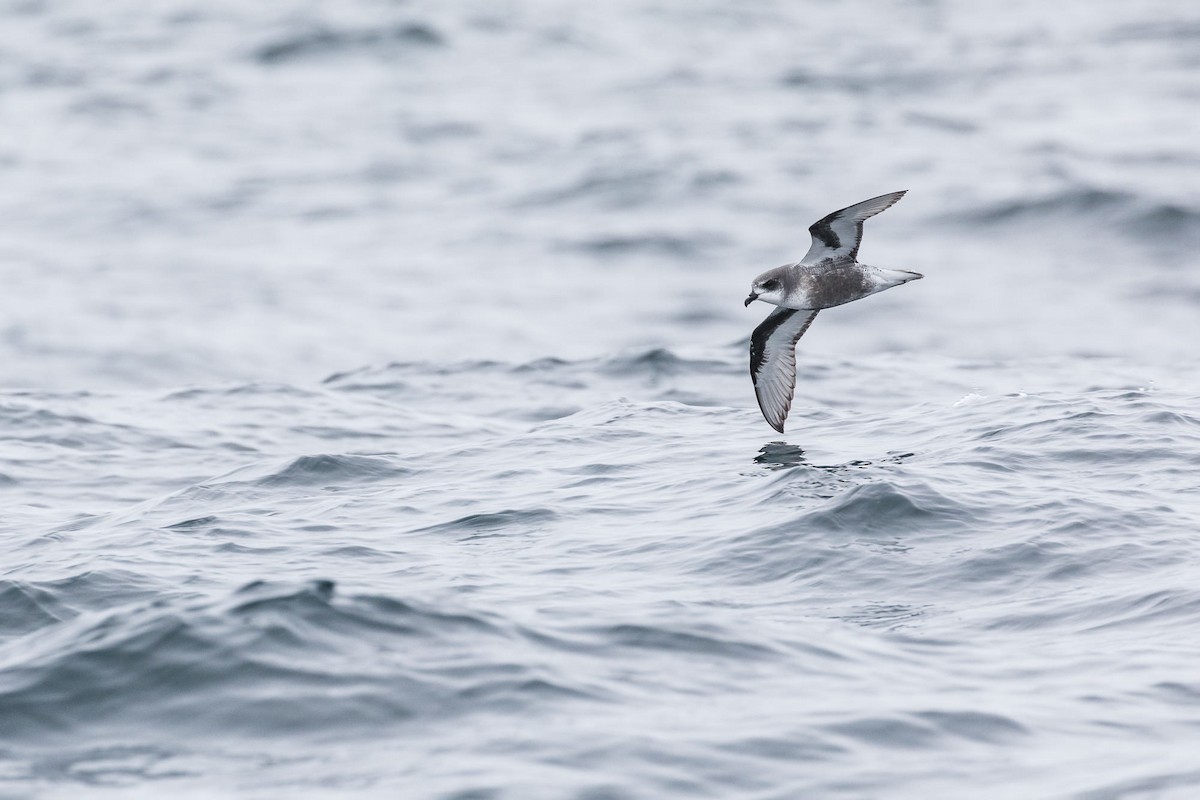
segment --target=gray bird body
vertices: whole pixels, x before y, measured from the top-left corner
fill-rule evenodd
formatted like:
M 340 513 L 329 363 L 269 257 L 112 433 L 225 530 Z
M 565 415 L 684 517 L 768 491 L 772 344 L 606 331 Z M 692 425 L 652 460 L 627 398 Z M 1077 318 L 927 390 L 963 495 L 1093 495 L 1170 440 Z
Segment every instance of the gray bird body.
M 859 263 L 850 256 L 827 258 L 815 264 L 796 263 L 776 268 L 763 273 L 755 280 L 756 284 L 778 279 L 783 289 L 777 303 L 760 295 L 754 297 L 782 307 L 796 309 L 818 310 L 848 303 L 920 277 L 917 273 L 901 270 L 885 269 Z
M 755 329 L 751 339 L 750 370 L 760 408 L 769 424 L 781 433 L 794 395 L 795 377 L 795 345 L 812 322 L 819 310 L 844 304 L 922 277 L 919 273 L 904 270 L 881 268 L 859 263 L 857 259 L 864 220 L 888 208 L 906 193 L 901 191 L 880 196 L 834 212 L 810 226 L 812 245 L 802 261 L 768 270 L 754 279 L 746 305 L 758 299 L 778 307 Z

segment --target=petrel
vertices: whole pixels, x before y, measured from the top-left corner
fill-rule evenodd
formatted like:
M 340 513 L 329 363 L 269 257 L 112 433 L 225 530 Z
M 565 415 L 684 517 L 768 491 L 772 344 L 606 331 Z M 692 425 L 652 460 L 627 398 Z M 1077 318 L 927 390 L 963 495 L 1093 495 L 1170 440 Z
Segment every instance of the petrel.
M 796 372 L 795 345 L 811 324 L 819 310 L 847 303 L 924 276 L 915 272 L 869 266 L 856 261 L 865 221 L 895 204 L 908 190 L 903 190 L 879 196 L 831 213 L 809 227 L 812 243 L 803 260 L 766 271 L 754 279 L 746 305 L 758 300 L 777 306 L 753 332 L 750 345 L 750 370 L 759 406 L 767 422 L 782 434 L 794 393 Z

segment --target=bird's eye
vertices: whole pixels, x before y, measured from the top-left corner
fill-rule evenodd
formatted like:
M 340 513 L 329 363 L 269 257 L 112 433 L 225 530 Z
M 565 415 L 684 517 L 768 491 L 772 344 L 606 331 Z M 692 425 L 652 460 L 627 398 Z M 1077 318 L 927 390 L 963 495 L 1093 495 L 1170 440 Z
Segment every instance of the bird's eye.
M 772 292 L 779 288 L 779 282 L 774 279 L 762 283 L 762 288 L 766 291 Z

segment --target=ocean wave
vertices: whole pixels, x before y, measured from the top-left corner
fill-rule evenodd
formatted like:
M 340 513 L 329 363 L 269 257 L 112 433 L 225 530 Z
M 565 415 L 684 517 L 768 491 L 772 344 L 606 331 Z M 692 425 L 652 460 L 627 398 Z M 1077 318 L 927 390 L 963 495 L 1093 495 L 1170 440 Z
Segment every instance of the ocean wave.
M 339 388 L 369 388 L 375 384 L 388 389 L 398 385 L 390 379 L 406 375 L 475 376 L 481 374 L 508 374 L 535 381 L 543 377 L 556 377 L 564 375 L 592 376 L 597 372 L 616 376 L 635 375 L 654 378 L 665 374 L 729 372 L 735 367 L 726 360 L 707 358 L 688 358 L 667 347 L 650 347 L 599 357 L 570 360 L 556 357 L 543 357 L 525 362 L 508 363 L 494 360 L 471 360 L 433 364 L 426 362 L 394 362 L 381 367 L 365 367 L 328 376 L 322 383 Z
M 956 214 L 953 218 L 960 222 L 983 225 L 998 225 L 1019 222 L 1024 225 L 1034 222 L 1054 222 L 1067 219 L 1102 223 L 1106 228 L 1113 227 L 1127 234 L 1148 237 L 1158 241 L 1196 242 L 1200 225 L 1200 209 L 1129 192 L 1076 187 L 1053 194 L 1012 200 Z
M 605 359 L 595 366 L 605 374 L 622 377 L 635 377 L 653 380 L 667 376 L 684 374 L 705 375 L 717 373 L 726 374 L 738 370 L 727 360 L 682 357 L 669 349 L 660 347 L 613 356 Z M 592 366 L 591 362 L 583 366 Z
M 187 444 L 176 437 L 165 435 L 160 431 L 123 421 L 107 420 L 63 407 L 86 405 L 96 401 L 90 397 L 65 397 L 41 394 L 30 394 L 21 398 L 22 402 L 0 403 L 0 440 L 80 451 L 108 448 L 115 450 L 130 447 L 163 450 L 186 448 Z
M 0 636 L 4 637 L 19 636 L 47 625 L 57 623 L 69 615 L 60 608 L 60 604 L 53 593 L 39 587 L 20 582 L 4 580 L 0 583 Z
M 416 533 L 451 533 L 465 535 L 469 538 L 474 538 L 481 534 L 489 534 L 511 529 L 516 533 L 527 533 L 545 528 L 548 524 L 558 519 L 559 515 L 555 511 L 545 508 L 532 508 L 528 509 L 508 509 L 501 511 L 469 514 L 449 521 L 418 529 Z
M 1110 782 L 1098 788 L 1092 788 L 1075 795 L 1075 800 L 1124 800 L 1128 798 L 1145 797 L 1184 800 L 1200 792 L 1200 770 L 1153 770 L 1154 774 Z
M 951 70 L 922 68 L 893 64 L 880 65 L 874 69 L 865 69 L 860 65 L 854 65 L 849 69 L 835 70 L 798 67 L 787 70 L 779 78 L 780 86 L 802 92 L 820 92 L 855 95 L 878 93 L 900 94 L 933 91 L 948 84 L 966 79 L 981 80 L 978 71 L 969 75 Z
M 511 202 L 513 208 L 525 214 L 529 208 L 560 208 L 575 204 L 606 212 L 664 205 L 675 200 L 694 202 L 710 198 L 743 181 L 741 173 L 735 169 L 715 166 L 688 154 L 678 153 L 665 157 L 639 152 L 636 130 L 623 129 L 590 131 L 582 135 L 571 151 L 569 165 L 562 175 L 557 169 L 546 173 L 546 178 Z M 714 242 L 728 243 L 728 236 L 715 237 Z M 708 231 L 703 237 L 716 236 Z
M 259 62 L 268 65 L 278 65 L 303 60 L 362 52 L 385 55 L 408 51 L 414 48 L 426 48 L 444 45 L 446 40 L 443 34 L 428 24 L 412 22 L 385 27 L 353 29 L 317 26 L 260 45 L 253 55 Z
M 324 487 L 351 484 L 360 484 L 383 480 L 394 480 L 412 474 L 413 470 L 396 462 L 393 457 L 337 454 L 316 454 L 299 456 L 281 463 L 277 462 L 252 465 L 240 468 L 231 473 L 209 482 L 209 486 L 233 483 L 248 483 L 257 487 L 319 486 Z
M 627 351 L 608 356 L 572 360 L 548 357 L 525 362 L 471 361 L 430 364 L 419 362 L 401 362 L 337 373 L 326 378 L 322 384 L 332 391 L 370 394 L 393 401 L 428 397 L 434 391 L 447 400 L 459 397 L 464 405 L 473 402 L 480 380 L 489 383 L 490 418 L 536 424 L 561 419 L 603 406 L 636 390 L 650 402 L 673 401 L 688 407 L 709 407 L 722 405 L 714 388 L 716 381 L 741 381 L 745 368 L 740 347 L 735 360 L 720 352 L 720 357 L 687 356 L 666 348 L 658 347 Z M 431 428 L 446 427 L 445 419 L 428 422 Z M 409 408 L 400 412 L 412 417 L 421 414 Z
M 663 232 L 645 232 L 626 234 L 611 234 L 579 240 L 560 242 L 563 249 L 587 253 L 606 258 L 620 257 L 634 255 L 649 255 L 668 256 L 679 259 L 695 259 L 703 257 L 719 247 L 726 246 L 729 242 L 727 237 L 709 232 L 687 234 Z
M 916 749 L 939 748 L 946 746 L 945 739 L 955 739 L 966 742 L 992 744 L 1005 744 L 1028 735 L 1029 731 L 1024 725 L 1006 715 L 976 711 L 939 711 L 930 710 L 901 715 L 865 717 L 825 726 L 825 730 L 864 744 L 890 749 Z
M 722 632 L 689 630 L 649 624 L 626 624 L 610 626 L 593 632 L 599 639 L 604 650 L 611 648 L 627 648 L 660 650 L 676 654 L 688 654 L 757 660 L 781 657 L 781 651 L 771 645 L 740 640 Z
M 1200 38 L 1200 20 L 1185 21 L 1171 20 L 1173 21 L 1147 21 L 1117 26 L 1110 33 L 1108 38 L 1111 42 L 1118 43 L 1129 41 L 1152 42 L 1168 42 L 1177 43 L 1187 46 Z
M 886 482 L 871 482 L 853 488 L 833 498 L 822 506 L 806 513 L 789 524 L 796 530 L 818 530 L 866 535 L 898 535 L 957 528 L 968 521 L 979 517 L 979 510 L 963 502 L 950 499 L 929 486 L 914 484 L 901 486 Z
M 1008 631 L 1052 628 L 1061 630 L 1092 631 L 1146 630 L 1165 625 L 1196 624 L 1200 619 L 1200 593 L 1189 586 L 1166 586 L 1148 591 L 1128 592 L 1118 596 L 1077 600 L 1062 599 L 1051 608 L 1027 609 L 1019 612 L 1000 615 L 986 626 L 989 630 Z M 1105 570 L 1106 557 L 1120 559 L 1126 568 L 1131 569 L 1164 566 L 1156 547 L 1132 545 L 1097 548 L 1081 560 L 1089 569 L 1075 571 L 1071 577 L 1077 579 L 1080 574 L 1089 574 L 1099 578 Z
M 227 736 L 324 735 L 348 729 L 398 725 L 418 717 L 436 718 L 494 707 L 527 706 L 549 699 L 587 699 L 591 693 L 532 665 L 516 664 L 500 656 L 510 635 L 487 616 L 461 610 L 447 611 L 379 595 L 338 598 L 332 581 L 314 581 L 301 586 L 257 581 L 218 601 L 158 600 L 48 625 L 0 646 L 0 712 L 5 720 L 3 737 L 7 742 L 51 739 L 62 732 L 152 729 L 167 737 L 219 732 Z M 492 657 L 481 648 L 488 639 L 494 642 Z

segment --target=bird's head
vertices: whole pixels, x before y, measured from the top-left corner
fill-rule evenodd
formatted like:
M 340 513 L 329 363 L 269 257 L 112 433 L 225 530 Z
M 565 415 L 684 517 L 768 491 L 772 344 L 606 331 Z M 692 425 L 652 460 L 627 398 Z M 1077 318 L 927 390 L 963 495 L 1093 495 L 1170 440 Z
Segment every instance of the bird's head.
M 763 273 L 754 279 L 750 293 L 744 304 L 748 307 L 755 299 L 775 305 L 782 305 L 786 294 L 785 269 L 781 267 Z

